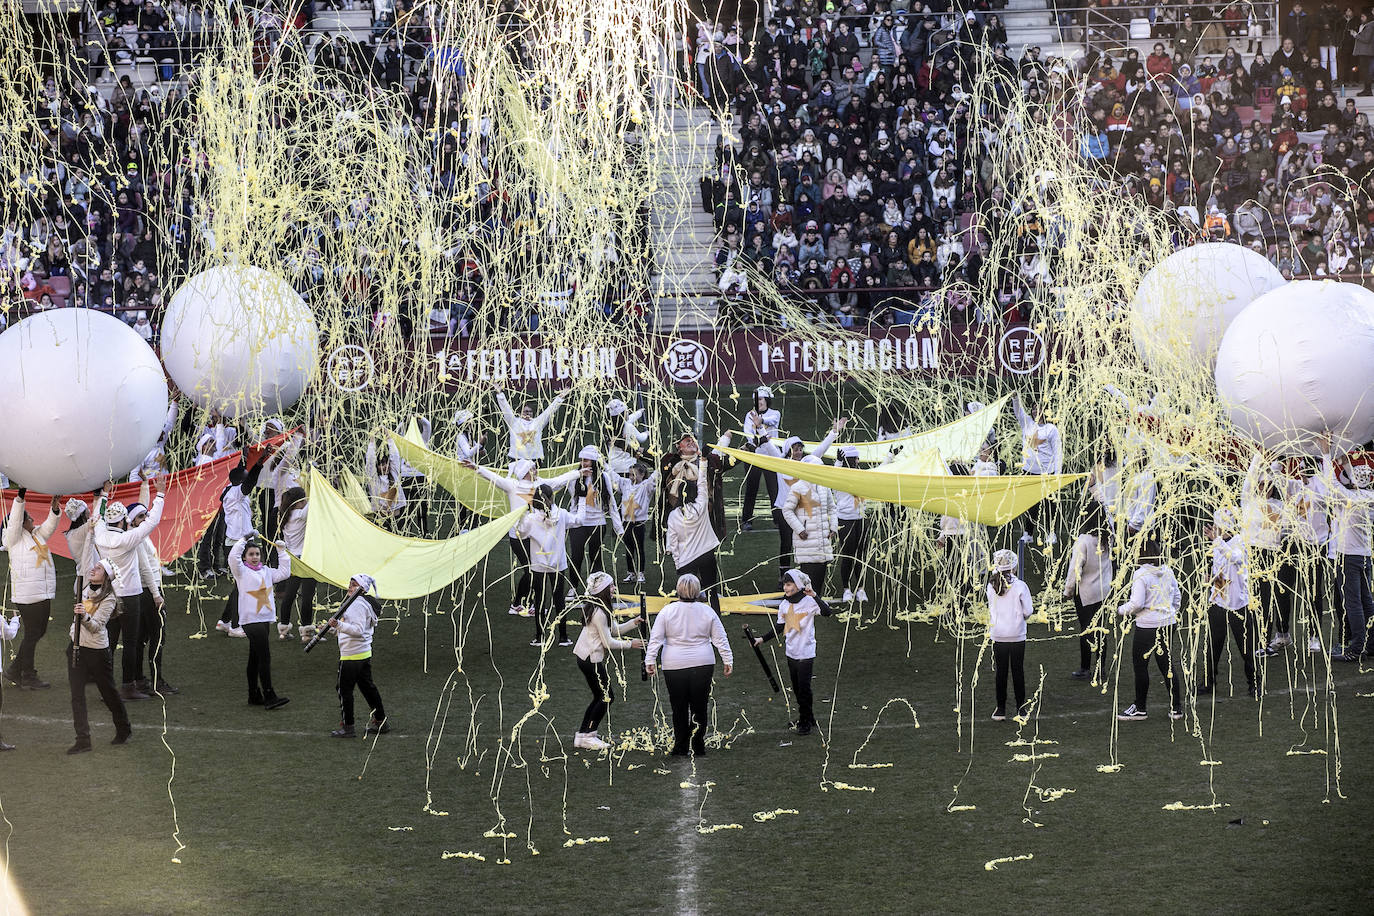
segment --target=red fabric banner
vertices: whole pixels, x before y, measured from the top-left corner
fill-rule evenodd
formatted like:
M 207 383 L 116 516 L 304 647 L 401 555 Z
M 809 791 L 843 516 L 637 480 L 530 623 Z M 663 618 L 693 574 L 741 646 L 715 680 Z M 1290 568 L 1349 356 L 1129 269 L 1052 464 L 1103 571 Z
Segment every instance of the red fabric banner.
M 150 536 L 163 564 L 170 563 L 193 549 L 218 512 L 220 495 L 228 483 L 229 472 L 240 462 L 241 452 L 235 451 L 209 463 L 175 472 L 167 477 L 163 518 Z M 52 496 L 30 490 L 26 495 L 26 511 L 38 525 L 46 518 Z M 71 521 L 63 514 L 60 518 L 58 530 L 48 542 L 52 552 L 67 559 L 73 559 L 65 535 Z M 284 433 L 246 449 L 249 468 L 261 459 L 267 448 L 285 441 L 293 433 Z M 110 499 L 128 504 L 138 501 L 141 484 L 135 482 L 116 485 Z M 17 494 L 15 489 L 0 491 L 0 511 L 7 515 Z M 91 502 L 92 493 L 73 495 Z

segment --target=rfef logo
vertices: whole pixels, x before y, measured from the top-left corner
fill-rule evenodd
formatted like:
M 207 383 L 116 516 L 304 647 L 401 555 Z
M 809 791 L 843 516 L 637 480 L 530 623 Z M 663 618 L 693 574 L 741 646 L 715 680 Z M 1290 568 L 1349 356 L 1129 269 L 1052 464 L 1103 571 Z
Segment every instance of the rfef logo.
M 1012 327 L 1004 332 L 999 341 L 997 349 L 998 364 L 1005 370 L 1014 374 L 1025 375 L 1033 373 L 1044 364 L 1046 357 L 1045 339 L 1033 329 L 1027 326 Z

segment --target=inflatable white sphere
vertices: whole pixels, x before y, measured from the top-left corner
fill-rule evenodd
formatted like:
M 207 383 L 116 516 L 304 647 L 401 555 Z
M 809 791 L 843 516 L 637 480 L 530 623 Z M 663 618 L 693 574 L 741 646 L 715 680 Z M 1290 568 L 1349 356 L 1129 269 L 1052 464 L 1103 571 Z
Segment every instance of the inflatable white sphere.
M 1329 429 L 1336 449 L 1348 449 L 1374 438 L 1374 293 L 1354 283 L 1297 280 L 1257 299 L 1232 322 L 1219 347 L 1215 376 L 1218 395 L 1235 427 L 1270 449 L 1286 454 L 1317 454 L 1316 439 Z
M 1260 296 L 1282 286 L 1285 281 L 1275 266 L 1260 254 L 1239 245 L 1220 243 L 1203 243 L 1172 253 L 1143 276 L 1131 305 L 1132 331 L 1137 350 L 1148 366 L 1158 371 L 1182 362 L 1210 372 L 1219 344 L 1228 326 L 1243 309 Z
M 168 407 L 168 385 L 156 354 L 131 326 L 107 313 L 81 308 L 60 308 L 30 316 L 0 335 L 0 468 L 13 484 L 48 493 L 65 494 L 92 490 L 109 478 L 125 478 L 158 442 Z
M 171 298 L 162 325 L 161 350 L 166 369 L 181 391 L 200 407 L 219 410 L 228 416 L 277 413 L 293 405 L 301 396 L 318 368 L 318 329 L 307 305 L 285 280 L 255 267 L 223 266 L 206 270 L 189 279 Z

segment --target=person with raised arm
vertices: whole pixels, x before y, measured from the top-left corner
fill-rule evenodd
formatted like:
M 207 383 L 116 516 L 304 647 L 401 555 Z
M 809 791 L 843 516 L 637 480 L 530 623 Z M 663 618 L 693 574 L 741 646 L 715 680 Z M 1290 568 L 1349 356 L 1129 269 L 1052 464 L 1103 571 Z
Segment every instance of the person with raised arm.
M 513 410 L 503 391 L 497 391 L 495 397 L 502 415 L 509 429 L 510 440 L 508 455 L 511 460 L 528 459 L 542 462 L 544 456 L 542 437 L 543 431 L 554 414 L 565 402 L 565 394 L 556 395 L 545 410 L 536 416 L 533 403 L 524 403 L 518 416 Z
M 34 662 L 37 644 L 45 635 L 51 613 L 51 603 L 56 594 L 56 570 L 48 544 L 60 521 L 58 498 L 53 496 L 47 517 L 37 526 L 27 514 L 27 489 L 20 487 L 3 529 L 3 543 L 9 558 L 10 595 L 17 612 L 15 620 L 22 621 L 24 637 L 13 660 L 4 672 L 4 677 L 13 684 L 24 689 L 45 689 L 51 685 L 39 679 Z
M 119 618 L 120 633 L 123 643 L 121 697 L 126 700 L 143 700 L 149 697 L 137 688 L 142 617 L 141 604 L 144 587 L 140 563 L 141 543 L 147 539 L 160 522 L 164 509 L 164 494 L 160 486 L 148 512 L 135 524 L 130 524 L 128 508 L 115 500 L 107 502 L 101 519 L 97 522 L 93 537 L 96 554 L 115 565 L 114 591 L 118 601 L 115 611 Z M 140 488 L 138 505 L 149 506 L 150 481 L 145 480 Z
M 1013 406 L 1023 440 L 1023 473 L 1038 475 L 1056 475 L 1062 473 L 1063 457 L 1063 445 L 1061 433 L 1056 425 L 1047 421 L 1043 405 L 1036 406 L 1032 414 L 1024 408 L 1019 392 L 1013 396 Z M 1022 515 L 1023 524 L 1022 543 L 1028 544 L 1033 541 L 1032 527 L 1040 532 L 1046 544 L 1053 545 L 1057 539 L 1053 530 L 1044 518 L 1044 501 L 1035 504 Z

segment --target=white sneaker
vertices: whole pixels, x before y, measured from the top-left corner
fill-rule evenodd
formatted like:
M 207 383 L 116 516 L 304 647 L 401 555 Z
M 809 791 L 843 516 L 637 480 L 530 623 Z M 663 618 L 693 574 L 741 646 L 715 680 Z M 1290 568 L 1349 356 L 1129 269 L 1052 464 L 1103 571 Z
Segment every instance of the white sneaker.
M 598 737 L 596 733 L 583 734 L 583 748 L 598 751 L 610 749 L 611 745 Z
M 1309 643 L 1309 651 L 1314 652 L 1322 652 L 1322 646 L 1320 640 L 1315 636 L 1310 638 Z
M 161 570 L 162 576 L 166 578 L 171 578 L 175 576 L 175 572 L 166 566 L 163 566 Z
M 1025 532 L 1027 533 L 1023 533 L 1019 540 L 1020 544 L 1030 544 L 1033 539 L 1029 532 Z
M 285 641 L 291 639 L 292 626 L 289 624 L 278 624 L 277 627 L 279 636 L 279 640 Z
M 1148 718 L 1146 711 L 1138 709 L 1135 704 L 1132 704 L 1116 716 L 1119 721 L 1135 721 L 1144 720 Z
M 236 638 L 246 638 L 246 634 L 242 627 L 233 627 L 228 632 L 228 636 Z
M 522 607 L 514 604 L 509 607 L 508 614 L 513 615 L 520 616 L 522 611 Z
M 639 584 L 644 584 L 646 580 L 644 573 L 641 572 L 636 574 L 636 582 Z
M 1271 647 L 1286 647 L 1292 645 L 1293 641 L 1291 634 L 1286 634 L 1282 633 L 1277 635 L 1276 635 L 1271 643 Z
M 857 591 L 855 596 L 858 602 L 867 602 L 869 599 L 864 589 L 860 587 Z
M 202 580 L 211 580 L 217 577 L 214 569 L 206 569 L 201 571 L 199 575 Z
M 214 628 L 218 631 L 226 633 L 231 633 L 231 629 L 232 629 L 228 623 L 224 621 L 217 621 Z
M 635 579 L 635 573 L 626 571 L 627 572 L 622 579 L 622 583 L 632 583 Z
M 581 732 L 575 733 L 575 735 L 573 744 L 575 748 L 581 748 L 585 747 L 585 741 L 587 736 Z

